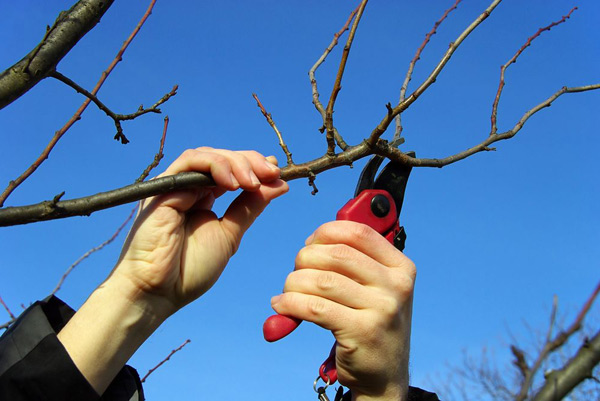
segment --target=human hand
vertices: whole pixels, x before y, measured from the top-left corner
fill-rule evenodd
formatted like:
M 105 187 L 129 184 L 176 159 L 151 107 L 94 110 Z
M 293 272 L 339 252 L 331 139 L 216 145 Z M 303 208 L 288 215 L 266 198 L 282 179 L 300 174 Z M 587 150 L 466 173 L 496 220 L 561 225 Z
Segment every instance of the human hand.
M 253 151 L 235 152 L 204 147 L 186 151 L 159 176 L 173 175 L 185 171 L 194 171 L 210 173 L 216 183 L 215 187 L 193 189 L 162 195 L 147 199 L 141 203 L 140 210 L 126 241 L 118 264 L 111 276 L 133 284 L 134 296 L 149 300 L 163 319 L 203 294 L 215 283 L 230 258 L 236 251 L 244 233 L 271 200 L 287 192 L 288 184 L 279 179 L 280 172 L 275 157 L 267 158 Z M 234 200 L 221 218 L 211 211 L 214 200 L 227 191 L 232 191 L 242 187 L 243 192 Z
M 379 234 L 368 226 L 350 221 L 336 221 L 322 225 L 306 241 L 306 246 L 297 254 L 294 271 L 287 278 L 284 288 L 284 293 L 272 299 L 272 307 L 277 313 L 313 322 L 333 332 L 336 339 L 336 362 L 339 382 L 352 390 L 353 400 L 404 400 L 408 390 L 408 365 L 413 293 L 416 270 L 412 262 Z

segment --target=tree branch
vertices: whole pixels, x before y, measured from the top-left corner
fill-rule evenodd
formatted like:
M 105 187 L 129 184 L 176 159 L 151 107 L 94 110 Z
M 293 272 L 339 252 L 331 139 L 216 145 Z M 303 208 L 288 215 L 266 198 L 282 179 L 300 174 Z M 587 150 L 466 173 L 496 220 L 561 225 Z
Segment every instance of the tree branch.
M 30 176 L 34 173 L 41 164 L 48 158 L 50 153 L 65 133 L 80 119 L 82 114 L 91 101 L 88 97 L 82 104 L 76 112 L 71 118 L 60 130 L 56 132 L 41 154 L 20 176 L 15 179 L 10 181 L 8 186 L 0 195 L 0 207 L 2 207 L 10 194 Z M 151 3 L 133 31 L 124 43 L 111 63 L 106 70 L 102 73 L 100 78 L 93 90 L 91 94 L 95 96 L 111 72 L 122 59 L 124 52 L 135 37 L 150 14 L 155 4 L 156 0 L 151 0 Z
M 484 20 L 488 18 L 491 13 L 499 4 L 503 0 L 494 0 L 482 14 L 478 17 L 459 35 L 455 41 L 450 43 L 449 47 L 440 61 L 431 73 L 420 86 L 405 99 L 390 111 L 386 115 L 378 125 L 373 130 L 368 140 L 369 144 L 373 145 L 387 129 L 394 118 L 408 108 L 411 104 L 415 102 L 426 89 L 433 84 L 452 56 L 457 49 L 473 30 L 479 26 Z
M 417 50 L 409 65 L 405 78 L 400 91 L 399 103 L 402 103 L 405 99 L 408 85 L 411 80 L 415 65 L 420 59 L 421 54 L 433 35 L 437 34 L 437 29 L 450 13 L 457 8 L 461 0 L 456 0 L 453 6 L 446 10 L 442 16 L 434 25 L 430 32 L 426 34 L 425 38 L 421 45 Z M 397 143 L 401 141 L 402 126 L 401 119 L 401 114 L 396 115 L 396 129 L 393 142 Z
M 155 367 L 151 368 L 141 380 L 141 383 L 144 383 L 150 374 L 151 374 L 170 359 L 174 354 L 178 352 L 189 343 L 192 341 L 188 338 L 184 343 L 175 349 L 172 350 L 167 357 L 157 364 Z
M 85 96 L 95 104 L 98 108 L 106 113 L 114 121 L 117 131 L 114 137 L 115 140 L 120 140 L 122 144 L 127 144 L 129 141 L 122 131 L 121 121 L 134 119 L 148 113 L 161 113 L 159 106 L 161 105 L 177 94 L 178 85 L 175 85 L 170 92 L 166 94 L 153 105 L 149 108 L 144 108 L 142 104 L 135 113 L 127 114 L 117 114 L 108 108 L 104 103 L 99 100 L 97 96 L 91 93 L 67 77 L 55 70 L 49 73 L 48 76 L 56 79 L 64 83 Z
M 362 0 L 354 19 L 354 22 L 351 28 L 345 45 L 342 54 L 341 60 L 327 107 L 325 111 L 325 121 L 326 137 L 328 146 L 327 150 L 327 154 L 331 156 L 335 153 L 334 126 L 333 125 L 333 115 L 335 102 L 338 94 L 341 89 L 341 83 L 350 51 L 356 32 L 359 23 L 365 8 L 368 0 Z
M 169 117 L 165 115 L 164 122 L 163 131 L 158 152 L 155 156 L 153 162 L 146 168 L 138 179 L 136 179 L 136 183 L 144 181 L 152 170 L 157 167 L 164 156 L 163 152 L 166 139 L 167 130 L 169 121 Z
M 495 135 L 497 132 L 497 111 L 499 102 L 505 83 L 505 71 L 511 64 L 516 63 L 517 59 L 531 43 L 545 31 L 550 31 L 551 28 L 565 22 L 578 7 L 573 7 L 567 15 L 563 16 L 560 21 L 553 22 L 547 26 L 538 29 L 536 33 L 528 39 L 524 45 L 516 52 L 514 56 L 503 65 L 501 67 L 499 86 L 493 104 L 491 116 L 491 128 L 490 135 Z
M 348 30 L 350 24 L 360 8 L 362 4 L 362 1 L 357 8 L 351 12 L 351 13 L 343 27 L 335 34 L 332 41 L 317 61 L 311 68 L 308 73 L 312 89 L 312 94 L 313 100 L 312 102 L 322 118 L 323 124 L 320 132 L 325 132 L 326 116 L 326 111 L 319 99 L 319 95 L 315 73 L 318 68 L 325 60 L 329 54 L 338 43 L 338 39 L 344 32 Z M 336 141 L 342 150 L 345 150 L 348 146 L 340 135 L 335 127 L 333 127 L 334 137 Z
M 581 347 L 577 353 L 562 369 L 550 373 L 547 377 L 545 383 L 532 399 L 532 401 L 550 401 L 561 400 L 575 388 L 579 384 L 584 380 L 593 378 L 592 374 L 594 367 L 600 364 L 600 331 L 598 331 L 591 340 L 586 341 Z
M 97 246 L 92 248 L 86 252 L 79 258 L 66 270 L 54 289 L 50 295 L 55 295 L 60 289 L 62 285 L 71 272 L 84 260 L 94 253 L 102 249 L 106 246 L 113 242 L 133 217 L 138 207 L 134 207 L 131 211 L 129 215 L 113 234 L 106 240 Z
M 272 127 L 276 134 L 279 140 L 279 144 L 283 151 L 286 156 L 288 165 L 293 165 L 294 163 L 292 158 L 292 154 L 289 150 L 283 139 L 282 135 L 272 118 L 271 114 L 266 111 L 266 110 L 255 93 L 252 94 L 252 95 L 266 120 L 267 120 L 268 124 Z
M 492 151 L 497 149 L 488 147 L 493 143 L 514 137 L 522 128 L 527 121 L 535 114 L 546 107 L 550 107 L 557 98 L 566 93 L 576 93 L 600 89 L 600 84 L 596 84 L 578 87 L 563 87 L 541 103 L 526 112 L 511 130 L 491 136 L 489 136 L 479 144 L 474 146 L 459 153 L 440 159 L 415 159 L 413 166 L 418 167 L 443 167 L 456 162 L 483 151 Z
M 71 9 L 60 13 L 52 27 L 48 29 L 42 41 L 28 54 L 18 62 L 0 74 L 0 109 L 13 102 L 46 77 L 49 72 L 55 69 L 57 65 L 68 52 L 77 44 L 79 40 L 97 24 L 115 0 L 80 0 Z

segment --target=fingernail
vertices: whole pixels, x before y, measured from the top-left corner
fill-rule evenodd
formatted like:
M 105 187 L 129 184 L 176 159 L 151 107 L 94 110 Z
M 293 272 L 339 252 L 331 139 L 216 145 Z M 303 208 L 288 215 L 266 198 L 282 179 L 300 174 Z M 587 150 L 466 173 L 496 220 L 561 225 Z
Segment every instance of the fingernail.
M 279 295 L 273 296 L 271 299 L 271 306 L 273 306 L 280 302 L 282 296 L 281 294 Z
M 253 172 L 250 172 L 250 176 L 251 180 L 254 185 L 260 185 L 261 183 L 259 179 L 257 177 Z
M 238 187 L 241 185 L 239 183 L 233 174 L 232 172 L 230 175 L 233 186 L 237 188 Z
M 279 167 L 269 162 L 270 161 L 265 161 L 265 165 L 272 171 L 279 171 Z

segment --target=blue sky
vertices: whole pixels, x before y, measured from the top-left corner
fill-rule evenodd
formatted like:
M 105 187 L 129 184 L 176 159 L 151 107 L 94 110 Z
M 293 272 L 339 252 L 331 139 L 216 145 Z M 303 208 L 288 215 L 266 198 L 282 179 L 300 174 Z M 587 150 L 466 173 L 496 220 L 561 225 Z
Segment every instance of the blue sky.
M 408 234 L 406 254 L 416 262 L 418 273 L 413 325 L 411 371 L 413 384 L 428 387 L 428 376 L 446 375 L 446 363 L 459 363 L 464 349 L 476 354 L 484 347 L 495 349 L 500 363 L 505 362 L 509 332 L 525 343 L 531 336 L 524 324 L 545 330 L 554 293 L 568 322 L 599 280 L 600 196 L 597 159 L 600 92 L 566 95 L 531 119 L 515 138 L 497 144 L 497 151 L 480 154 L 442 169 L 416 168 L 410 177 L 401 220 Z M 98 95 L 114 112 L 127 113 L 151 104 L 179 83 L 179 94 L 163 106 L 164 115 L 151 115 L 123 125 L 130 142 L 126 147 L 113 140 L 114 125 L 102 112 L 90 106 L 83 117 L 62 140 L 38 172 L 10 197 L 7 206 L 35 203 L 65 191 L 67 199 L 127 185 L 137 178 L 157 151 L 165 113 L 171 119 L 162 169 L 186 148 L 205 145 L 235 149 L 253 149 L 285 159 L 272 132 L 250 96 L 256 92 L 281 129 L 297 163 L 323 155 L 326 141 L 318 131 L 321 119 L 313 107 L 307 73 L 356 4 L 342 1 L 170 2 L 159 0 L 146 25 Z M 312 382 L 333 341 L 329 333 L 307 323 L 287 339 L 271 345 L 262 340 L 261 323 L 271 312 L 268 299 L 280 291 L 303 241 L 318 225 L 334 218 L 337 210 L 352 196 L 362 161 L 354 169 L 339 168 L 318 176 L 319 195 L 312 197 L 305 180 L 292 181 L 290 194 L 275 202 L 248 233 L 241 248 L 216 286 L 205 296 L 167 321 L 130 361 L 142 375 L 188 337 L 193 342 L 149 378 L 146 388 L 148 399 L 233 399 L 242 392 L 246 398 L 260 400 L 272 397 L 301 400 L 313 397 Z M 558 19 L 576 5 L 574 1 L 507 0 L 466 40 L 434 85 L 403 115 L 406 142 L 401 148 L 423 157 L 444 157 L 481 142 L 488 135 L 490 110 L 498 84 L 499 68 L 538 28 Z M 407 66 L 426 33 L 453 1 L 407 2 L 383 1 L 369 3 L 356 37 L 336 107 L 335 124 L 348 143 L 358 144 L 384 116 L 386 102 L 396 102 Z M 86 217 L 0 229 L 0 294 L 13 310 L 47 295 L 73 260 L 111 235 L 134 207 L 127 205 Z M 522 114 L 562 87 L 599 83 L 600 47 L 596 36 L 600 4 L 584 0 L 568 22 L 543 34 L 508 71 L 499 111 L 499 130 L 511 128 Z M 0 181 L 6 183 L 21 173 L 82 102 L 80 94 L 50 78 L 0 112 L 3 144 L 0 148 Z M 147 7 L 146 1 L 116 2 L 101 21 L 58 66 L 59 71 L 91 89 Z M 60 11 L 70 6 L 66 1 L 41 2 L 28 0 L 2 4 L 0 59 L 5 69 L 33 48 Z M 441 27 L 417 64 L 412 89 L 427 76 L 452 40 L 489 4 L 483 1 L 464 1 Z M 110 271 L 119 253 L 122 238 L 78 267 L 58 295 L 77 308 Z M 341 49 L 336 49 L 317 74 L 323 98 L 328 97 Z

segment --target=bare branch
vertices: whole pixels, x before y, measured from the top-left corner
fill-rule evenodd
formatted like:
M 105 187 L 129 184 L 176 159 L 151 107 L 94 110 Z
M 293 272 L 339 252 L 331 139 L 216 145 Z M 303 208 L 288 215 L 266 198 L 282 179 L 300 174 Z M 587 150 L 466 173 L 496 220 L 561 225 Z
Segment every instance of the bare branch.
M 163 152 L 164 148 L 169 120 L 169 116 L 165 116 L 164 121 L 163 131 L 158 152 L 155 156 L 153 162 L 145 169 L 140 177 L 136 181 L 136 183 L 144 181 L 152 170 L 157 167 L 160 162 L 164 156 Z
M 47 76 L 48 72 L 52 71 L 62 59 L 78 42 L 88 32 L 98 23 L 103 15 L 110 7 L 114 0 L 81 0 L 68 10 L 60 13 L 52 27 L 47 30 L 41 42 L 28 54 L 21 60 L 0 74 L 0 110 L 24 94 Z
M 338 43 L 338 39 L 343 33 L 349 29 L 349 26 L 354 17 L 357 13 L 362 4 L 362 1 L 357 8 L 351 12 L 351 13 L 343 27 L 335 34 L 332 41 L 318 60 L 311 68 L 308 73 L 312 89 L 313 103 L 315 107 L 321 116 L 323 121 L 322 132 L 325 130 L 326 114 L 325 108 L 320 101 L 315 72 L 324 61 L 329 54 Z M 348 146 L 338 133 L 337 129 L 333 127 L 335 140 L 343 151 Z
M 92 248 L 85 253 L 72 264 L 65 272 L 54 289 L 51 293 L 51 295 L 55 295 L 60 289 L 62 285 L 71 272 L 84 260 L 94 253 L 102 249 L 109 244 L 115 240 L 120 233 L 134 216 L 137 209 L 135 206 L 124 221 L 112 235 L 106 240 L 97 246 Z
M 4 308 L 9 315 L 12 320 L 16 319 L 15 318 L 15 316 L 10 309 L 3 300 L 1 296 L 0 299 L 0 303 Z
M 341 89 L 341 83 L 350 51 L 356 32 L 359 23 L 368 0 L 362 0 L 355 17 L 354 22 L 351 28 L 345 45 L 342 54 L 338 71 L 326 110 L 325 122 L 326 136 L 328 145 L 327 154 L 331 156 L 335 153 L 335 145 L 333 123 L 333 115 L 335 102 L 338 94 Z
M 503 65 L 502 64 L 501 69 L 499 85 L 493 104 L 491 116 L 491 128 L 490 135 L 495 135 L 497 132 L 497 111 L 499 102 L 505 83 L 505 71 L 511 64 L 516 63 L 517 59 L 531 43 L 545 31 L 550 31 L 551 28 L 565 22 L 578 7 L 573 7 L 567 15 L 563 16 L 559 21 L 553 22 L 545 27 L 539 28 L 537 32 L 527 40 L 525 44 L 516 52 L 514 56 Z
M 593 379 L 593 370 L 600 362 L 600 331 L 598 331 L 591 340 L 586 341 L 581 347 L 577 353 L 561 370 L 552 372 L 547 377 L 545 383 L 532 399 L 532 401 L 548 401 L 561 400 L 573 390 L 578 384 L 587 379 Z
M 411 80 L 415 65 L 420 59 L 421 54 L 433 35 L 437 34 L 437 29 L 450 13 L 457 8 L 461 0 L 456 0 L 453 6 L 446 10 L 442 16 L 434 25 L 430 32 L 426 34 L 425 38 L 421 45 L 417 50 L 409 65 L 405 78 L 400 91 L 399 103 L 402 103 L 405 99 L 406 91 Z M 396 115 L 396 129 L 393 141 L 395 143 L 400 141 L 402 131 L 401 114 Z
M 0 196 L 0 207 L 2 207 L 10 194 L 23 182 L 36 171 L 39 166 L 48 158 L 50 153 L 61 138 L 81 117 L 81 116 L 91 101 L 88 97 L 82 104 L 76 112 L 66 124 L 58 131 L 56 131 L 53 137 L 42 152 L 40 156 L 16 179 L 10 181 L 7 187 Z M 151 12 L 156 0 L 152 0 L 145 13 L 133 31 L 124 43 L 107 69 L 102 73 L 100 79 L 90 94 L 96 95 L 100 88 L 114 68 L 120 62 L 125 51 L 139 31 Z M 110 4 L 112 2 L 105 2 Z M 103 4 L 104 2 L 98 2 Z
M 293 165 L 294 163 L 292 159 L 292 155 L 284 141 L 281 133 L 272 119 L 271 114 L 266 111 L 264 107 L 255 93 L 252 94 L 252 95 L 257 103 L 257 105 L 260 109 L 263 115 L 266 119 L 269 124 L 275 132 L 279 140 L 279 144 L 286 156 L 288 165 Z
M 85 96 L 97 105 L 98 108 L 106 113 L 114 122 L 117 132 L 114 137 L 115 140 L 120 140 L 122 144 L 127 144 L 129 141 L 122 131 L 121 121 L 134 119 L 148 113 L 161 113 L 159 106 L 166 102 L 173 96 L 177 94 L 178 85 L 175 85 L 171 91 L 165 95 L 149 108 L 144 108 L 142 104 L 135 113 L 127 114 L 117 114 L 112 111 L 94 95 L 67 77 L 57 71 L 51 71 L 48 76 L 56 79 L 66 84 Z
M 178 352 L 189 343 L 192 341 L 188 338 L 184 343 L 177 348 L 172 350 L 169 355 L 155 366 L 155 367 L 151 368 L 141 380 L 141 383 L 144 383 L 150 374 L 151 374 L 170 359 L 174 354 Z

